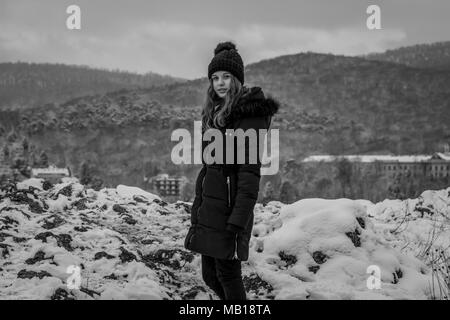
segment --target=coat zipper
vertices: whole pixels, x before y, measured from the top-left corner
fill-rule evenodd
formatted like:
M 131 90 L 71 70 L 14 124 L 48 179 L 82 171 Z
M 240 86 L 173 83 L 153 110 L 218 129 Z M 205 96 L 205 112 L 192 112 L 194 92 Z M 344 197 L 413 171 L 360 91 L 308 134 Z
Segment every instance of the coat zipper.
M 237 245 L 237 240 L 238 234 L 236 234 L 235 239 L 235 249 L 233 259 L 234 259 L 238 260 L 237 247 L 238 243 Z
M 231 207 L 231 199 L 230 180 L 230 176 L 227 176 L 227 189 L 228 207 Z M 236 234 L 235 239 L 235 247 L 233 259 L 234 259 L 238 260 L 237 247 L 237 242 L 238 234 Z
M 230 184 L 230 178 L 231 177 L 227 176 L 227 192 L 228 190 L 227 194 L 228 202 L 228 207 L 231 207 L 231 201 L 230 197 L 231 199 Z

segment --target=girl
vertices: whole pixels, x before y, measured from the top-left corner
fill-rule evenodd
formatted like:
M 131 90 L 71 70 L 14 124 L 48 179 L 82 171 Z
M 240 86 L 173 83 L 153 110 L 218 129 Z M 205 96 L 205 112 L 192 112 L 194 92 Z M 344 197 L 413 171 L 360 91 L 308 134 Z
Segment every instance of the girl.
M 207 91 L 206 100 L 202 113 L 202 135 L 210 128 L 219 129 L 222 134 L 223 147 L 222 162 L 208 164 L 202 156 L 203 166 L 197 177 L 195 189 L 195 197 L 191 210 L 191 225 L 184 243 L 185 248 L 201 254 L 203 280 L 222 300 L 247 300 L 241 273 L 241 261 L 247 261 L 249 253 L 249 242 L 253 225 L 253 210 L 258 196 L 261 164 L 258 129 L 269 129 L 272 116 L 279 110 L 279 103 L 270 97 L 266 98 L 260 87 L 248 88 L 244 86 L 244 64 L 233 42 L 218 43 L 208 69 L 209 87 Z M 231 164 L 225 155 L 233 150 L 227 150 L 226 137 L 226 129 L 256 130 L 258 141 L 245 141 L 244 146 L 237 147 L 233 142 L 234 160 Z M 254 145 L 257 151 L 257 162 L 248 161 L 250 150 Z M 245 163 L 238 163 L 237 151 L 240 147 L 245 153 Z M 211 141 L 202 141 L 202 153 Z

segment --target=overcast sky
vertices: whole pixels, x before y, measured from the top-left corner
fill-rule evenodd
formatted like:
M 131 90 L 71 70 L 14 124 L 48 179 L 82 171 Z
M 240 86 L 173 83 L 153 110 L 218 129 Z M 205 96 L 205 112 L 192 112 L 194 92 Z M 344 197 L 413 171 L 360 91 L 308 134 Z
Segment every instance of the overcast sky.
M 0 0 L 0 62 L 53 62 L 82 65 L 144 73 L 149 71 L 192 79 L 205 76 L 216 44 L 221 41 L 231 40 L 235 42 L 246 64 L 268 58 L 307 51 L 351 55 L 382 51 L 408 45 L 450 40 L 450 0 L 444 0 L 277 0 L 177 0 L 68 0 Z M 81 30 L 67 30 L 66 25 L 66 9 L 71 3 L 81 7 Z M 381 9 L 381 30 L 368 30 L 366 26 L 368 4 L 378 4 Z

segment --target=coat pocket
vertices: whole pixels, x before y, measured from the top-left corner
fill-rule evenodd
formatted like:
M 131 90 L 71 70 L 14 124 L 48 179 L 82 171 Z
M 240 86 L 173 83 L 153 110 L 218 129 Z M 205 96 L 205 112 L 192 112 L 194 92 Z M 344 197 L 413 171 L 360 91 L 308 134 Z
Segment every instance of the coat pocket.
M 220 230 L 206 226 L 198 223 L 195 236 L 193 241 L 191 245 L 193 251 L 201 254 L 206 255 L 220 259 L 232 259 L 234 252 L 235 248 L 234 243 L 234 236 L 229 232 L 224 230 Z
M 189 229 L 184 242 L 184 247 L 189 250 L 191 250 L 193 241 L 195 236 L 196 229 L 196 225 L 192 225 Z
M 208 171 L 203 182 L 202 191 L 203 189 L 203 196 L 217 199 L 223 201 L 224 206 L 227 201 L 227 188 L 226 177 L 220 169 L 212 168 L 213 169 L 208 169 Z

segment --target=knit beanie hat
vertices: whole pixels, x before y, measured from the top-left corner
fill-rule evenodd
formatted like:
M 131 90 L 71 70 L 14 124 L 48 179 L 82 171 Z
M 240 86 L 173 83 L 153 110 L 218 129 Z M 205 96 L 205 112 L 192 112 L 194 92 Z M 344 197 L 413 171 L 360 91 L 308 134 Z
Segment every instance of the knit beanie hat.
M 208 67 L 208 79 L 210 79 L 213 73 L 219 71 L 227 71 L 234 75 L 241 83 L 243 86 L 244 82 L 244 68 L 243 61 L 241 57 L 237 51 L 235 44 L 231 42 L 223 42 L 218 44 L 214 51 L 214 56 L 210 63 Z

